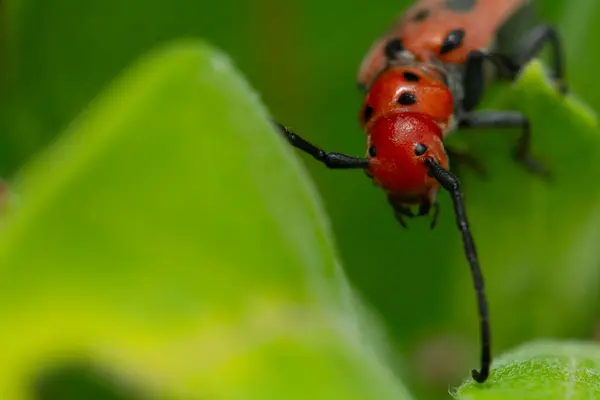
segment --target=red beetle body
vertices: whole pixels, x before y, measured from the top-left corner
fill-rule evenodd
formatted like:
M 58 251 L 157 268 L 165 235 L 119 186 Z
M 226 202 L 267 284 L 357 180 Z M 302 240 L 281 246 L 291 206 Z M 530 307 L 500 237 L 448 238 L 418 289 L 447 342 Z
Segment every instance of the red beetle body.
M 397 217 L 403 225 L 402 215 L 409 216 L 407 208 L 412 205 L 419 205 L 422 213 L 426 213 L 436 202 L 439 184 L 436 180 L 427 174 L 427 167 L 423 161 L 427 157 L 431 157 L 444 168 L 448 168 L 448 159 L 443 144 L 443 135 L 453 129 L 453 95 L 444 83 L 444 74 L 431 64 L 418 64 L 410 66 L 401 66 L 390 68 L 378 76 L 366 97 L 359 117 L 367 135 L 369 166 L 367 172 L 374 182 L 386 191 L 390 203 L 396 211 Z M 424 154 L 417 154 L 417 145 L 425 146 Z
M 472 50 L 488 50 L 493 45 L 499 31 L 519 10 L 528 5 L 529 0 L 419 0 L 398 18 L 397 22 L 379 39 L 374 43 L 361 63 L 357 79 L 359 84 L 366 88 L 387 65 L 385 54 L 385 46 L 392 39 L 400 38 L 406 57 L 417 61 L 430 62 L 433 58 L 446 64 L 463 65 Z M 459 47 L 447 52 L 443 51 L 444 42 L 451 31 L 460 31 L 464 35 Z
M 391 112 L 375 118 L 367 126 L 369 149 L 377 149 L 369 152 L 370 159 L 367 171 L 375 183 L 383 188 L 387 193 L 391 204 L 397 211 L 407 206 L 414 205 L 419 205 L 427 210 L 435 203 L 440 184 L 427 173 L 427 165 L 423 162 L 426 157 L 431 157 L 444 168 L 448 168 L 448 162 L 442 139 L 442 131 L 435 121 L 429 116 L 423 113 L 407 112 Z M 426 151 L 420 155 L 416 155 L 416 147 L 425 145 Z
M 445 132 L 451 127 L 454 110 L 453 95 L 444 81 L 446 76 L 437 68 L 428 64 L 414 64 L 416 65 L 394 67 L 383 72 L 373 84 L 366 96 L 359 115 L 360 124 L 364 127 L 371 120 L 382 114 L 390 112 L 419 112 L 430 116 L 439 126 Z

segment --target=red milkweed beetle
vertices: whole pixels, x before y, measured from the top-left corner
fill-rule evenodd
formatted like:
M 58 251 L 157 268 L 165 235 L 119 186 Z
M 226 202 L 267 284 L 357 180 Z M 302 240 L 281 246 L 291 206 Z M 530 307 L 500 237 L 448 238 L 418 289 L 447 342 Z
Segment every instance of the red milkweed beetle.
M 549 44 L 553 54 L 552 77 L 562 95 L 566 94 L 562 49 L 557 30 L 545 24 L 530 28 L 535 11 L 531 0 L 419 0 L 399 17 L 391 29 L 373 44 L 361 64 L 357 78 L 359 86 L 368 92 L 377 75 L 392 65 L 404 65 L 416 62 L 442 64 L 447 72 L 446 82 L 454 97 L 454 121 L 459 128 L 521 128 L 522 132 L 513 156 L 528 169 L 548 178 L 548 171 L 531 156 L 530 147 L 531 135 L 529 120 L 517 111 L 488 111 L 472 112 L 482 99 L 486 83 L 495 77 L 514 80 L 525 65 L 538 54 L 545 44 Z M 485 70 L 485 61 L 497 67 L 495 73 Z
M 491 360 L 491 343 L 488 310 L 483 280 L 473 239 L 471 234 L 458 178 L 449 171 L 448 153 L 443 144 L 444 137 L 458 127 L 519 127 L 523 129 L 515 154 L 516 158 L 533 171 L 545 173 L 544 169 L 530 154 L 530 132 L 528 119 L 520 113 L 489 111 L 471 112 L 480 102 L 485 86 L 484 61 L 490 61 L 499 69 L 500 75 L 515 78 L 525 64 L 548 42 L 554 51 L 553 78 L 558 82 L 561 93 L 565 93 L 560 43 L 556 31 L 548 26 L 534 27 L 521 43 L 515 57 L 491 50 L 494 40 L 509 21 L 527 10 L 528 0 L 421 0 L 416 3 L 385 36 L 372 47 L 359 69 L 358 84 L 368 91 L 359 117 L 367 135 L 367 153 L 365 158 L 324 151 L 305 140 L 281 124 L 275 123 L 291 144 L 307 153 L 331 169 L 362 169 L 384 190 L 400 224 L 405 226 L 404 217 L 414 217 L 409 206 L 419 205 L 419 215 L 427 215 L 434 208 L 432 228 L 436 223 L 439 212 L 437 197 L 440 186 L 448 191 L 452 198 L 457 225 L 461 233 L 466 256 L 470 266 L 478 301 L 481 333 L 481 369 L 472 371 L 473 378 L 482 384 L 489 376 Z

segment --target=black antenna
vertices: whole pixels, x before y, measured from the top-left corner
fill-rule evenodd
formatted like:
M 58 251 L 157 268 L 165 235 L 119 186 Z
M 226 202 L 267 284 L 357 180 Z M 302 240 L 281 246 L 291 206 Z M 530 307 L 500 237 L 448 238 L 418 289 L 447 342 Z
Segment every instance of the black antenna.
M 310 143 L 280 123 L 273 121 L 276 127 L 286 138 L 291 145 L 301 150 L 310 155 L 329 168 L 336 169 L 366 169 L 369 165 L 369 160 L 365 158 L 355 157 L 341 153 L 331 152 L 327 152 Z
M 481 371 L 472 370 L 472 376 L 474 380 L 480 383 L 485 382 L 488 377 L 490 372 L 491 356 L 491 344 L 488 306 L 485 294 L 484 282 L 479 264 L 475 246 L 473 239 L 471 235 L 458 179 L 434 160 L 430 157 L 425 161 L 429 169 L 429 174 L 435 178 L 441 185 L 446 190 L 451 194 L 455 212 L 457 226 L 461 232 L 465 253 L 469 263 L 477 297 L 481 331 Z

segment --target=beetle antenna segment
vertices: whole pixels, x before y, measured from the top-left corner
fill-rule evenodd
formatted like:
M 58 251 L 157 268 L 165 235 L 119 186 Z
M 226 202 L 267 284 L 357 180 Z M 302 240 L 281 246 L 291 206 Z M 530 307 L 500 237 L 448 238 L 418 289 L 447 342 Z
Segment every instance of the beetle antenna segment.
M 310 155 L 327 166 L 328 168 L 337 169 L 367 169 L 370 161 L 366 158 L 359 158 L 341 153 L 327 152 L 315 146 L 281 124 L 277 122 L 274 122 L 276 126 L 292 145 Z
M 429 174 L 435 178 L 451 195 L 455 211 L 457 226 L 461 232 L 466 256 L 468 260 L 470 267 L 474 285 L 477 296 L 481 331 L 481 371 L 472 370 L 472 376 L 474 380 L 480 383 L 485 382 L 489 375 L 491 360 L 491 344 L 488 306 L 485 294 L 484 281 L 479 264 L 475 246 L 473 239 L 471 235 L 458 179 L 433 159 L 430 157 L 425 160 L 429 170 Z

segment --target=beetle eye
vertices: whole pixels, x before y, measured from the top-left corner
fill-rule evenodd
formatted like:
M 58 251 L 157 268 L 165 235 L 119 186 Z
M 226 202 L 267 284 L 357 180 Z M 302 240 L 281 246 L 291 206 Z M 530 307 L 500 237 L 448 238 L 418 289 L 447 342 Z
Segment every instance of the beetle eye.
M 374 146 L 370 146 L 368 150 L 369 156 L 372 157 L 376 157 L 377 153 L 376 147 Z
M 428 150 L 427 146 L 421 143 L 418 143 L 415 147 L 415 154 L 418 156 L 422 156 Z

